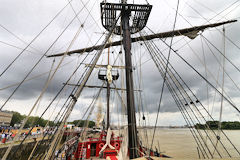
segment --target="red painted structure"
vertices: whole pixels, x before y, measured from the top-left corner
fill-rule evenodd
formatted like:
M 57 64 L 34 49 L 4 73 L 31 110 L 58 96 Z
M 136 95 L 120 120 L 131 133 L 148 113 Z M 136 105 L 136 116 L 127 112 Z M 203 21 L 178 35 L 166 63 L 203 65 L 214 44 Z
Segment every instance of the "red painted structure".
M 85 141 L 83 142 L 79 142 L 78 145 L 76 152 L 75 151 L 74 156 L 76 159 L 80 159 L 83 158 L 88 159 L 91 157 L 99 157 L 106 158 L 106 156 L 115 156 L 117 155 L 121 145 L 122 139 L 122 137 L 114 137 L 114 135 L 112 135 L 111 139 L 110 144 L 115 147 L 115 150 L 113 150 L 108 147 L 104 150 L 102 155 L 100 157 L 99 153 L 103 146 L 105 145 L 106 141 L 106 133 L 102 133 L 99 138 L 89 138 Z
M 101 158 L 111 157 L 115 157 L 117 156 L 121 146 L 122 141 L 122 137 L 114 137 L 114 135 L 113 133 L 111 137 L 110 144 L 116 149 L 111 149 L 108 147 L 103 151 L 101 155 L 99 155 L 99 153 L 102 148 L 106 143 L 106 138 L 107 134 L 104 132 L 102 132 L 99 138 L 88 138 L 86 141 L 82 142 L 78 142 L 77 147 L 71 155 L 74 155 L 74 158 L 77 159 L 90 159 L 94 157 Z M 150 155 L 153 156 L 169 158 L 171 157 L 169 157 L 156 151 L 150 150 L 150 151 Z M 149 153 L 145 151 L 149 151 L 149 149 L 146 148 L 140 145 L 139 148 L 140 153 L 140 157 L 145 155 Z M 76 139 L 74 138 L 70 140 L 69 139 L 68 144 L 69 146 L 73 146 L 74 143 Z M 66 159 L 71 160 L 71 156 Z

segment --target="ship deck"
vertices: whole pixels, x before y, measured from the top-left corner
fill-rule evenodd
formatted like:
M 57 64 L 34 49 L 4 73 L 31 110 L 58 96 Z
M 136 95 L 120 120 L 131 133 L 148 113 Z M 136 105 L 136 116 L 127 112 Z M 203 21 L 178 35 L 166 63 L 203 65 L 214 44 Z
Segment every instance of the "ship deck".
M 197 160 L 194 158 L 169 158 L 155 157 L 150 157 L 154 160 Z M 220 158 L 208 159 L 211 160 L 240 160 L 240 156 L 239 158 Z M 142 157 L 140 158 L 133 159 L 136 160 L 146 160 L 146 158 Z
M 154 160 L 197 160 L 194 158 L 169 158 L 155 157 L 150 157 Z M 219 158 L 221 159 L 217 158 L 215 159 L 215 158 L 213 159 L 208 159 L 210 160 L 239 160 L 240 158 Z M 88 160 L 110 160 L 112 159 L 107 159 L 96 157 L 92 157 L 89 159 L 85 159 Z M 142 157 L 141 158 L 131 159 L 134 160 L 147 160 L 146 158 Z M 201 160 L 200 158 L 199 160 Z

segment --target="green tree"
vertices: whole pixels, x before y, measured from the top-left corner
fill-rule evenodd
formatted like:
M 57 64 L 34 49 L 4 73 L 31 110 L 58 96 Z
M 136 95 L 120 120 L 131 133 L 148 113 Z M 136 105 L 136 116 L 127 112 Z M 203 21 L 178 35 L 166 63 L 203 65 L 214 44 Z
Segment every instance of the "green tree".
M 93 121 L 89 121 L 89 128 L 91 128 L 95 126 L 95 122 Z
M 24 116 L 17 112 L 13 112 L 12 120 L 11 121 L 10 125 L 13 126 L 15 125 L 13 124 L 17 124 L 21 123 L 21 122 L 24 118 Z
M 37 116 L 33 117 L 35 116 L 30 116 L 27 121 L 24 127 L 24 128 L 28 128 L 36 126 L 40 126 L 43 127 L 47 124 L 48 120 L 46 120 L 42 118 L 38 119 L 40 118 Z M 10 124 L 12 126 L 14 126 L 14 124 L 18 124 L 22 122 L 22 120 L 26 117 L 25 115 L 21 115 L 21 114 L 17 112 L 13 112 L 13 116 Z M 49 122 L 48 125 L 51 126 L 55 126 L 54 122 L 50 121 Z
M 231 130 L 235 130 L 240 129 L 240 122 L 236 121 L 232 122 L 227 122 L 223 121 L 222 123 L 221 121 L 221 129 Z M 207 128 L 207 124 L 208 125 L 210 129 L 218 129 L 219 125 L 219 121 L 207 121 L 206 124 L 200 124 L 198 123 L 193 126 L 197 129 L 202 129 Z

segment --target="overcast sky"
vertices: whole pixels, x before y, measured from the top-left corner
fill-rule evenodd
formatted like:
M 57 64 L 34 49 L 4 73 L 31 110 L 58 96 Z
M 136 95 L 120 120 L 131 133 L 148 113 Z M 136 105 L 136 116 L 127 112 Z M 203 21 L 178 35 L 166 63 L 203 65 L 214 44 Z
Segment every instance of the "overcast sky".
M 17 86 L 13 84 L 19 83 L 26 75 L 32 67 L 47 50 L 47 55 L 66 51 L 78 29 L 82 25 L 83 27 L 79 35 L 71 48 L 71 50 L 103 43 L 104 37 L 100 38 L 105 30 L 101 25 L 100 12 L 100 0 L 72 0 L 72 8 L 69 4 L 63 11 L 31 45 L 20 57 L 0 78 L 0 104 L 2 105 Z M 43 0 L 39 1 L 27 0 L 1 0 L 0 9 L 0 74 L 12 61 L 37 35 L 69 1 L 67 0 Z M 178 29 L 235 19 L 240 20 L 240 2 L 235 2 L 235 0 L 220 0 L 216 1 L 202 0 L 180 0 L 178 17 L 177 15 L 176 29 Z M 145 47 L 137 43 L 132 45 L 132 49 L 133 65 L 137 67 L 134 73 L 135 88 L 139 90 L 139 82 L 140 70 L 142 75 L 141 79 L 142 101 L 147 118 L 150 125 L 154 123 L 156 117 L 162 83 L 162 79 L 159 73 Z M 222 64 L 222 57 L 217 50 L 212 47 L 209 48 L 201 36 L 197 36 L 193 41 L 186 37 L 176 37 L 173 41 L 173 48 L 181 55 L 203 75 L 206 76 L 204 62 L 208 71 L 207 78 L 215 87 L 217 80 L 222 84 L 222 69 L 219 70 L 219 60 Z M 54 64 L 52 58 L 44 58 L 30 75 L 29 78 L 37 76 L 37 77 L 24 83 L 13 96 L 3 109 L 17 111 L 23 114 L 28 114 L 30 110 L 40 93 L 45 83 L 48 76 L 48 72 L 53 64 L 56 67 L 61 58 L 56 58 Z M 199 99 L 213 115 L 217 119 L 219 119 L 220 96 L 216 94 L 214 90 L 203 81 L 198 75 L 173 53 L 171 53 L 170 62 Z M 173 29 L 174 18 L 177 0 L 147 0 L 153 7 L 147 26 L 152 29 L 155 33 L 169 31 Z M 32 115 L 40 115 L 57 92 L 72 73 L 73 71 L 86 55 L 80 56 L 76 54 L 65 58 L 60 68 L 51 82 L 43 98 L 40 103 L 34 111 Z M 184 125 L 185 123 L 171 95 L 165 86 L 164 94 L 159 117 L 158 125 Z M 225 43 L 226 51 L 226 55 L 239 69 L 240 63 L 240 34 L 239 30 L 240 26 L 240 22 L 225 25 L 227 38 Z M 226 92 L 237 107 L 240 101 L 239 94 L 240 92 L 235 85 L 239 86 L 240 82 L 239 73 L 227 60 L 224 65 L 229 77 L 225 76 L 224 84 Z M 69 120 L 80 119 L 84 112 L 97 92 L 97 89 L 85 89 L 71 115 Z M 202 34 L 220 50 L 223 52 L 223 43 L 222 26 L 205 30 Z M 111 121 L 115 123 L 119 120 L 119 110 L 120 102 L 116 93 L 112 91 Z M 44 118 L 49 118 L 53 111 L 51 119 L 55 116 L 72 88 L 68 87 L 59 99 L 59 103 L 55 102 L 53 107 L 48 111 Z M 223 120 L 240 120 L 240 115 L 226 102 L 224 102 L 223 114 Z M 97 79 L 97 71 L 96 69 L 88 82 L 89 85 L 102 85 L 101 81 Z M 48 50 L 51 45 L 75 16 L 74 12 L 79 13 L 78 18 L 74 20 L 54 45 Z M 169 51 L 166 45 L 158 40 L 154 41 L 167 57 Z M 70 83 L 76 83 L 85 68 L 84 65 L 73 77 Z M 119 47 L 111 48 L 114 53 L 110 56 L 111 65 L 118 55 Z M 97 64 L 105 63 L 107 50 L 106 50 Z M 103 104 L 105 105 L 105 90 L 101 95 Z M 135 0 L 134 3 L 147 3 L 143 0 Z M 92 54 L 83 62 L 87 63 L 91 60 Z M 115 83 L 121 88 L 121 78 Z M 120 36 L 113 36 L 112 40 L 119 40 Z M 165 41 L 170 44 L 170 37 Z M 118 61 L 116 65 L 122 65 Z M 140 102 L 136 100 L 136 106 Z M 142 63 L 141 68 L 138 62 Z M 119 2 L 113 0 L 110 2 Z M 94 113 L 91 119 L 94 119 Z M 188 41 L 189 45 L 185 45 Z

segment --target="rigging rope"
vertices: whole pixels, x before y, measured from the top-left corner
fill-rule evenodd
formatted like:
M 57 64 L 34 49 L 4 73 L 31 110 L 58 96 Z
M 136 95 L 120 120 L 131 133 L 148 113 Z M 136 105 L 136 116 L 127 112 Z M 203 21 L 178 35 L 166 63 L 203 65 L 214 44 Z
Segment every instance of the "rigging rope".
M 189 63 L 175 50 L 171 49 L 174 53 L 192 69 L 204 80 L 215 90 L 222 96 L 223 96 L 226 101 L 239 113 L 240 113 L 240 111 L 237 106 L 232 103 L 226 96 L 222 95 L 220 91 L 211 83 L 203 76 L 202 76 L 200 72 L 199 72 Z M 159 38 L 164 44 L 170 47 L 165 41 L 161 40 L 161 38 Z
M 219 69 L 221 69 L 222 68 L 223 70 L 223 67 L 220 61 L 214 53 L 205 39 L 204 40 L 204 41 L 212 54 L 215 58 L 219 65 Z M 226 71 L 227 70 L 224 70 L 224 74 L 226 74 L 228 78 L 232 81 L 236 88 L 240 91 L 240 88 L 231 77 Z M 217 83 L 218 85 L 218 80 L 216 81 Z
M 101 55 L 101 54 L 105 47 L 112 33 L 116 26 L 116 24 L 120 17 L 120 14 L 115 21 L 114 26 L 113 25 L 110 31 L 105 39 L 103 44 L 104 44 L 101 48 L 96 55 L 96 56 L 93 61 L 93 62 L 85 76 L 81 84 L 77 89 L 75 93 L 72 97 L 74 97 L 72 102 L 70 103 L 65 115 L 63 121 L 66 121 L 70 115 L 71 112 L 77 101 L 77 99 L 81 94 L 82 90 L 90 76 L 95 66 Z M 58 129 L 57 133 L 58 133 L 62 130 L 63 126 L 63 124 L 61 124 Z M 52 140 L 56 142 L 57 138 L 58 137 L 53 137 L 55 138 Z M 48 150 L 52 150 L 54 146 L 50 146 L 50 149 Z M 48 159 L 48 156 L 47 157 Z
M 238 153 L 239 153 L 239 152 L 229 139 L 223 131 L 222 132 L 231 144 Z M 194 94 L 186 84 L 184 81 L 183 82 L 186 86 L 191 92 L 194 96 L 195 98 L 196 96 Z M 203 107 L 204 109 L 208 114 L 212 119 L 212 117 L 211 116 L 204 107 Z M 223 147 L 228 154 L 230 156 L 228 152 L 225 147 L 224 147 L 222 143 L 221 143 Z M 181 79 L 182 81 L 182 79 L 177 72 L 176 73 L 179 77 Z M 196 102 L 198 101 L 198 103 L 199 103 L 203 106 L 201 103 L 198 99 Z M 201 112 L 199 112 L 200 111 L 196 108 L 198 111 L 202 116 Z M 153 41 L 153 43 L 156 47 L 157 49 L 157 47 L 154 43 Z M 166 61 L 167 58 L 164 57 Z M 158 49 L 160 52 L 160 53 L 162 52 Z M 148 52 L 153 53 L 151 51 Z M 213 133 L 216 135 L 214 131 Z M 170 66 L 172 65 L 170 64 L 169 64 Z M 204 118 L 205 122 L 206 122 L 206 121 Z M 173 69 L 175 72 L 174 68 Z M 193 125 L 195 124 L 194 122 Z M 209 127 L 208 128 L 209 130 Z
M 192 53 L 196 54 L 195 55 L 203 65 L 204 65 L 201 59 L 191 46 L 188 44 L 187 44 L 190 49 L 191 49 Z M 211 73 L 207 68 L 207 70 L 209 74 L 214 80 L 217 84 L 217 85 L 221 87 L 221 86 L 218 82 L 216 78 L 214 77 L 213 73 Z M 235 105 L 234 103 L 228 94 L 224 91 L 224 93 L 226 96 L 231 102 L 232 103 Z M 227 72 L 225 72 L 227 76 L 228 75 L 229 75 Z M 219 63 L 222 68 L 222 65 L 220 63 L 219 61 Z M 235 84 L 233 80 L 232 82 Z M 230 75 L 229 77 L 231 79 Z M 239 88 L 238 85 L 237 88 Z
M 215 45 L 204 36 L 202 35 L 204 39 L 216 49 L 228 62 L 235 68 L 236 68 L 237 71 L 240 72 L 240 69 L 229 59 L 218 49 Z M 225 37 L 226 37 L 226 36 L 225 35 Z
M 21 50 L 23 50 L 23 48 L 19 47 L 9 43 L 2 41 L 0 41 L 0 43 L 1 43 L 8 46 Z M 24 50 L 26 51 L 33 54 L 37 54 L 41 55 L 42 54 L 38 53 L 28 50 Z
M 45 113 L 48 108 L 47 108 L 43 114 L 42 115 Z M 59 95 L 57 93 L 57 95 L 54 99 Z M 50 103 L 49 107 L 51 104 L 54 100 Z M 60 91 L 59 94 L 61 91 L 60 89 Z M 67 101 L 66 100 L 66 102 L 67 102 Z M 44 137 L 43 138 L 44 140 Z
M 54 121 L 56 121 L 58 117 L 58 114 L 59 116 L 61 112 L 65 105 L 66 105 L 66 107 L 62 114 L 61 115 L 61 116 L 56 124 L 60 124 L 62 122 L 61 118 L 62 119 L 64 114 L 65 114 L 67 110 L 67 106 L 70 105 L 70 100 L 68 105 L 67 103 L 68 101 L 71 97 L 71 95 L 73 95 L 77 88 L 77 85 L 73 88 L 73 89 L 71 93 L 70 94 L 70 95 L 65 102 L 61 108 Z M 87 67 L 79 80 L 78 80 L 77 84 L 80 84 L 81 84 L 86 72 L 87 72 Z M 95 55 L 92 60 L 91 62 L 93 61 L 96 56 L 97 55 Z M 88 57 L 86 56 L 84 60 Z M 58 128 L 60 126 L 57 126 L 57 130 Z M 99 41 L 101 39 L 100 37 Z M 54 101 L 53 99 L 52 103 Z M 85 63 L 80 63 L 83 64 Z M 53 137 L 52 135 L 52 137 L 51 140 Z M 89 53 L 88 55 L 90 55 Z
M 207 146 L 207 144 L 204 139 L 202 133 L 197 130 L 201 138 L 202 139 L 205 146 L 205 148 L 206 146 L 211 156 L 212 158 L 212 155 L 208 147 Z M 184 89 L 185 88 L 181 87 L 181 84 L 178 88 L 178 86 L 176 86 L 179 91 L 181 95 L 182 96 L 183 96 L 179 89 L 180 86 L 183 90 L 185 94 L 186 93 L 187 94 Z M 198 121 L 199 122 L 200 122 L 198 118 L 196 116 L 193 110 L 190 108 L 192 113 L 194 116 Z M 192 122 L 193 122 L 191 126 L 195 125 L 197 123 L 194 123 L 191 117 L 187 111 L 186 109 L 185 109 L 188 115 L 188 117 L 189 115 Z M 210 138 L 205 130 L 203 131 L 205 132 L 207 136 L 210 140 L 212 142 L 211 138 Z M 176 80 L 178 81 L 172 80 L 175 81 L 174 84 L 174 85 L 179 84 L 178 80 Z M 172 79 L 171 77 L 173 76 L 174 78 L 174 76 L 171 72 L 170 78 Z M 154 50 L 153 52 L 149 51 L 150 55 L 152 53 L 154 53 Z M 164 66 L 162 69 L 162 74 L 163 76 L 163 72 L 164 68 L 163 70 Z M 183 107 L 185 108 L 186 104 L 184 105 L 183 103 Z M 197 111 L 200 111 L 197 109 L 196 107 Z M 183 99 L 185 100 L 184 96 Z M 214 145 L 213 143 L 210 144 Z M 219 156 L 221 157 L 220 153 Z M 170 68 L 169 71 L 171 71 Z M 191 98 L 190 101 L 192 101 Z M 187 103 L 187 102 L 188 101 L 184 102 Z M 190 98 L 189 95 L 188 97 Z M 180 101 L 182 104 L 181 100 Z M 168 82 L 168 80 L 166 81 Z M 168 85 L 168 83 L 166 84 Z M 180 107 L 179 109 L 181 109 Z M 174 96 L 173 97 L 174 99 Z
M 73 10 L 73 11 L 75 15 L 77 15 L 77 19 L 79 22 L 83 27 L 82 27 L 88 38 L 91 43 L 92 44 L 93 44 L 90 37 L 88 33 L 84 27 L 84 23 L 85 23 L 89 16 L 91 16 L 95 23 L 97 27 L 101 30 L 101 29 L 98 24 L 93 17 L 91 13 L 86 6 L 88 3 L 85 4 L 81 1 L 83 0 L 80 0 L 84 8 L 88 11 L 88 15 L 86 17 L 83 23 L 81 21 L 79 17 L 80 16 L 78 16 L 76 11 L 70 2 L 71 9 Z M 97 1 L 95 1 L 93 5 L 93 8 L 94 6 Z M 71 0 L 67 0 L 69 1 Z M 92 9 L 91 10 L 92 12 Z
M 160 73 L 163 78 L 164 76 L 164 68 L 163 66 L 160 70 L 158 63 L 157 65 L 157 60 L 158 59 L 154 58 L 158 56 L 153 57 L 155 56 L 151 55 L 155 52 L 151 49 L 150 50 L 150 46 L 148 46 L 147 42 L 144 42 L 145 46 L 146 44 L 147 49 L 154 61 L 154 62 L 158 68 Z M 176 101 L 174 93 L 175 92 L 168 79 L 166 79 L 167 84 L 166 82 L 166 84 L 169 89 L 169 90 L 173 97 L 176 102 L 177 106 L 178 105 L 178 101 Z M 189 126 L 193 126 L 194 123 L 192 119 L 187 111 L 186 109 L 186 111 L 187 113 L 190 118 L 190 120 L 193 122 L 192 125 L 190 124 Z M 178 98 L 179 98 L 179 102 L 182 103 L 182 101 L 180 99 L 178 94 L 176 93 L 175 93 Z M 208 156 L 208 155 L 204 149 L 203 147 L 203 151 L 204 150 L 206 155 Z M 181 112 L 182 112 L 181 108 L 179 108 Z M 183 116 L 186 117 L 184 116 L 185 114 L 184 112 Z M 201 140 L 200 143 L 202 146 Z M 193 133 L 191 132 L 193 135 L 195 137 Z M 189 118 L 185 119 L 188 120 Z M 197 140 L 196 143 L 198 143 Z M 182 105 L 184 106 L 183 103 Z M 194 133 L 196 134 L 195 131 Z M 202 139 L 202 136 L 201 137 Z
M 11 66 L 24 52 L 32 43 L 36 40 L 49 25 L 56 19 L 69 4 L 72 0 L 70 0 L 70 2 L 63 7 L 54 17 L 43 29 L 39 32 L 27 46 L 17 55 L 14 59 L 4 70 L 0 75 L 0 78 Z M 44 54 L 41 58 L 40 60 L 46 55 Z M 2 110 L 2 106 L 1 108 L 0 110 Z
M 206 59 L 205 52 L 203 44 L 203 41 L 201 37 L 201 43 L 203 58 L 205 73 L 206 80 L 208 78 L 207 69 Z M 209 90 L 207 82 L 206 85 L 207 95 L 206 93 L 207 97 L 207 101 L 208 111 L 209 113 Z
M 201 13 L 200 13 L 190 5 L 187 3 L 186 3 L 191 9 L 192 7 L 192 11 L 193 9 L 197 14 L 203 18 L 208 22 L 210 22 L 213 18 L 217 16 L 217 15 L 210 19 L 209 20 L 202 16 Z M 236 48 L 240 49 L 240 47 L 236 44 L 229 38 L 225 35 L 226 39 L 230 41 L 228 42 L 231 42 Z M 236 3 L 240 1 L 238 0 L 237 0 L 232 4 L 227 8 L 227 9 L 231 7 L 232 6 Z M 221 32 L 217 27 L 216 29 L 220 34 Z M 219 13 L 221 13 L 226 10 L 225 8 L 222 12 Z
M 84 137 L 84 133 L 87 127 L 88 127 L 90 115 L 91 115 L 93 110 L 94 110 L 94 107 L 99 96 L 102 90 L 104 84 L 104 82 L 94 98 L 93 99 L 89 106 L 83 115 L 82 120 L 83 120 L 85 116 L 89 109 L 90 109 L 90 111 L 87 118 L 86 119 L 83 126 L 84 127 L 83 131 L 82 131 L 80 136 L 77 138 L 81 138 L 83 135 Z M 53 149 L 53 151 L 46 154 L 53 155 L 54 151 Z M 79 126 L 81 122 L 82 121 L 79 121 L 76 126 Z M 52 144 L 50 145 L 53 145 L 53 141 Z M 84 140 L 85 138 L 85 137 L 83 138 Z
M 90 54 L 89 52 L 84 58 L 81 63 L 80 62 L 77 68 L 76 66 L 76 68 L 73 72 L 69 79 L 65 82 L 67 83 L 64 83 L 63 87 L 61 88 L 53 99 L 42 114 L 39 118 L 39 121 L 41 117 L 42 119 L 42 117 L 50 107 L 53 103 L 63 90 L 70 81 L 75 74 L 82 64 L 84 64 L 84 62 Z M 61 108 L 54 121 L 56 121 L 62 110 L 65 105 L 71 96 L 69 96 L 65 103 L 64 103 L 62 108 Z M 82 77 L 79 80 L 77 84 L 79 84 L 81 81 L 83 77 L 84 73 L 88 72 L 87 71 L 87 68 L 86 68 L 83 74 L 82 73 Z M 23 139 L 17 150 L 19 149 L 21 145 L 27 137 L 30 134 L 27 134 L 25 138 L 25 139 Z M 76 88 L 76 86 L 75 86 L 70 95 L 72 95 L 74 91 Z M 98 42 L 101 38 L 101 36 L 98 41 L 97 40 L 96 45 Z M 56 124 L 57 124 L 61 121 L 59 120 Z M 44 137 L 46 136 L 44 136 L 42 140 L 44 140 Z M 63 114 L 65 112 L 64 110 Z M 32 130 L 28 131 L 31 132 L 31 131 Z M 61 120 L 61 117 L 60 118 Z M 33 154 L 34 156 L 34 153 Z
M 223 96 L 221 96 L 221 102 L 219 116 L 218 127 L 218 131 L 216 144 L 215 146 L 217 147 L 218 142 L 220 139 L 221 138 L 220 135 L 221 131 L 220 133 L 222 123 L 222 119 L 223 105 Z M 222 61 L 223 65 L 222 80 L 222 93 L 223 95 L 224 87 L 224 78 L 225 80 L 224 76 L 225 62 L 225 58 L 223 58 L 223 63 Z M 225 47 L 226 47 L 225 44 L 225 29 L 223 25 L 223 53 L 225 57 L 226 52 Z M 214 152 L 213 153 L 214 155 Z
M 64 29 L 56 39 L 50 46 L 46 51 L 35 64 L 31 69 L 20 83 L 14 90 L 4 103 L 0 109 L 1 111 L 3 108 L 6 104 L 8 102 L 18 89 L 23 83 L 36 67 L 41 61 L 47 53 L 53 46 L 58 40 L 67 29 L 73 22 L 76 18 L 76 16 L 74 16 L 74 17 L 70 22 Z M 72 45 L 73 41 L 72 40 L 72 42 L 69 46 L 68 50 L 63 54 L 66 55 L 62 57 L 65 57 L 67 54 L 67 53 L 70 49 L 70 48 L 73 44 Z M 76 36 L 80 33 L 80 29 L 81 27 L 80 25 L 79 30 L 76 34 L 75 36 Z M 60 64 L 61 66 L 61 64 L 63 60 L 63 58 L 61 59 L 61 63 L 59 63 L 58 68 Z M 78 12 L 79 15 L 80 13 L 82 10 L 82 9 Z
M 206 112 L 211 118 L 213 120 L 214 122 L 214 120 L 211 115 L 210 115 L 202 104 L 197 98 L 195 95 L 182 79 L 178 73 L 176 72 L 174 68 L 172 68 L 182 81 L 193 95 L 197 100 L 196 103 L 198 100 L 198 104 L 199 102 L 203 108 Z M 238 153 L 240 155 L 239 151 L 237 149 L 233 144 L 231 141 L 223 131 L 221 129 L 221 131 L 227 139 L 228 141 L 234 148 Z M 216 138 L 217 135 L 213 131 L 207 124 L 208 129 L 211 129 L 215 136 Z M 224 147 L 222 143 L 221 144 L 226 152 L 229 154 L 225 147 Z M 203 117 L 205 121 L 206 122 L 205 118 Z M 165 60 L 166 60 L 166 59 L 164 56 Z
M 223 107 L 223 96 L 221 98 L 221 106 L 220 110 L 219 123 L 218 129 L 221 129 L 222 113 Z M 222 95 L 223 95 L 224 87 L 224 76 L 225 62 L 225 58 L 223 58 L 223 66 L 222 81 Z M 225 43 L 225 29 L 223 26 L 223 36 L 224 40 L 222 41 L 224 41 L 223 48 L 224 46 L 223 53 L 225 57 L 226 53 L 225 46 L 226 48 Z
M 0 25 L 1 29 L 2 28 L 12 35 L 17 39 L 21 41 L 23 43 L 28 45 L 28 43 L 23 40 L 15 34 L 1 24 Z M 28 46 L 31 48 L 35 50 L 36 51 L 41 52 L 35 48 L 31 46 Z
M 208 115 L 209 117 L 210 115 L 210 117 L 214 122 L 214 120 L 210 114 L 208 113 L 206 109 L 202 104 L 197 98 L 196 96 L 186 83 L 185 83 L 181 77 L 175 70 L 171 65 L 170 63 L 170 65 L 175 72 L 176 74 L 181 80 L 188 89 L 193 95 L 201 105 Z M 230 143 L 238 153 L 240 156 L 240 153 L 237 149 L 233 144 L 231 141 L 223 131 L 221 130 L 224 135 Z M 217 136 L 215 133 L 214 131 L 214 135 Z M 160 52 L 160 53 L 162 52 L 158 49 Z M 210 128 L 208 127 L 208 129 L 212 129 Z M 166 60 L 165 56 L 164 59 Z M 156 44 L 155 46 L 157 47 Z M 162 55 L 164 56 L 163 53 Z
M 60 94 L 63 90 L 65 87 L 69 82 L 75 74 L 77 70 L 78 70 L 82 63 L 79 64 L 79 65 L 74 71 L 70 77 L 64 85 L 57 94 L 47 107 L 41 115 L 36 122 L 37 123 L 40 121 L 43 116 L 47 111 L 55 100 Z M 24 138 L 19 145 L 19 146 L 16 151 L 19 149 L 25 140 L 30 134 L 33 128 L 32 126 L 31 128 L 28 132 L 28 133 Z
M 239 49 L 240 49 L 240 47 L 229 38 L 226 36 L 226 39 L 230 41 L 233 45 Z M 234 5 L 234 4 L 238 2 L 238 0 L 237 0 L 225 9 L 220 12 L 219 13 L 219 14 L 223 12 Z M 193 26 L 183 15 L 178 12 L 178 13 L 189 25 Z M 207 22 L 208 22 L 213 19 L 217 16 L 218 16 L 218 14 L 216 15 L 210 19 L 208 20 L 203 17 Z M 197 12 L 202 18 L 202 15 L 197 11 Z M 218 31 L 219 32 L 221 33 L 221 31 L 215 27 Z M 170 5 L 165 1 L 164 2 L 168 4 L 166 5 Z M 173 8 L 173 10 L 177 10 L 175 9 Z
M 13 142 L 15 142 L 17 137 L 19 136 L 19 133 L 20 133 L 32 112 L 35 108 L 37 104 L 44 94 L 49 85 L 49 84 L 52 80 L 59 68 L 68 52 L 74 43 L 78 36 L 81 30 L 81 26 L 80 26 L 73 39 L 67 50 L 64 54 L 64 55 L 58 64 L 56 68 L 53 73 L 44 86 L 44 87 L 41 92 L 39 96 L 31 109 L 27 116 L 23 121 L 20 128 L 18 133 L 16 135 L 13 140 Z M 11 144 L 8 148 L 3 157 L 4 160 L 7 159 L 8 155 L 12 148 L 13 143 L 11 143 Z M 74 18 L 71 22 L 75 19 L 76 18 Z M 57 39 L 61 36 L 62 35 L 60 35 Z M 10 99 L 9 97 L 8 101 Z M 4 106 L 3 104 L 2 108 Z M 67 27 L 68 28 L 69 24 Z M 36 65 L 33 67 L 34 68 Z M 25 76 L 25 78 L 24 81 L 26 78 Z M 7 100 L 5 103 L 6 104 Z M 14 91 L 13 93 L 15 93 Z
M 210 154 L 212 153 L 210 151 L 209 148 L 204 140 L 203 135 L 202 137 L 201 131 L 200 133 L 197 129 L 199 135 L 203 142 L 205 147 L 206 147 Z M 182 105 L 184 108 L 187 114 L 192 122 L 192 123 L 191 127 L 192 126 L 195 124 L 192 117 L 190 115 L 186 109 L 185 105 L 183 103 Z M 177 87 L 177 90 L 179 90 L 180 94 L 183 98 L 186 104 L 186 102 L 187 102 L 183 95 L 180 91 L 179 88 L 180 90 L 179 86 L 175 86 Z M 163 78 L 164 74 L 164 65 L 161 70 L 160 71 L 160 72 Z M 190 107 L 191 111 L 191 112 L 198 121 L 199 121 L 197 117 L 195 115 L 192 109 Z M 165 80 L 168 82 L 167 84 L 166 82 L 166 84 L 171 86 L 169 82 L 168 81 L 168 79 Z M 150 55 L 152 53 L 154 53 L 154 50 L 153 52 L 149 51 Z M 176 82 L 178 81 L 174 82 L 174 85 L 176 85 Z M 173 90 L 173 88 L 168 90 L 171 90 L 169 91 Z M 183 102 L 179 99 L 179 100 L 181 103 Z M 156 59 L 155 61 L 155 62 L 157 66 Z M 172 79 L 172 76 L 174 75 L 170 76 L 171 79 Z M 153 59 L 154 61 L 154 58 L 152 55 Z M 177 92 L 176 95 L 178 96 Z M 170 72 L 170 67 L 169 70 Z M 173 81 L 174 81 L 176 80 L 172 80 Z M 205 154 L 207 154 L 206 152 Z
M 161 104 L 163 93 L 164 88 L 166 79 L 166 75 L 167 73 L 168 67 L 170 56 L 170 55 L 172 48 L 171 49 L 173 40 L 173 36 L 172 34 L 171 42 L 170 42 L 168 55 L 167 62 L 164 75 L 163 80 L 162 88 L 161 91 L 159 103 L 157 115 L 155 123 L 153 135 L 151 145 L 151 150 L 152 148 L 154 139 L 156 130 L 157 123 L 160 110 Z M 176 23 L 178 10 L 179 6 L 179 0 L 177 2 L 177 8 L 175 16 L 173 28 L 173 32 L 174 32 Z

